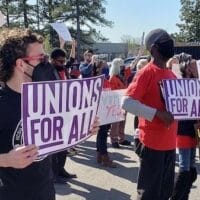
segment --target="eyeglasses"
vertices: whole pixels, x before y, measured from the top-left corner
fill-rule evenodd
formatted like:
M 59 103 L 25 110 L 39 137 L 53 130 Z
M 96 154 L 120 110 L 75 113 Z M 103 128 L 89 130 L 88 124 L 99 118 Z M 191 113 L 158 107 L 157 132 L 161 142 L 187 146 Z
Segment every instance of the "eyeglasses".
M 28 56 L 21 59 L 25 61 L 38 60 L 48 60 L 49 56 L 48 58 L 48 55 L 42 54 L 41 55 L 33 56 Z
M 89 53 L 85 54 L 85 56 L 92 57 L 94 55 L 92 54 Z
M 62 59 L 55 59 L 55 61 L 60 63 L 61 64 L 65 64 L 66 63 L 66 59 L 60 60 Z

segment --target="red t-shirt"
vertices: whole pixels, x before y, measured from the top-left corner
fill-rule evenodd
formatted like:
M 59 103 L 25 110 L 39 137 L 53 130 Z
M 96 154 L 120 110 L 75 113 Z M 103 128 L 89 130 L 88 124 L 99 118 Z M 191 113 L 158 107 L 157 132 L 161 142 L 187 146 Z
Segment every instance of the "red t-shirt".
M 111 90 L 111 86 L 109 81 L 106 79 L 104 79 L 103 85 L 103 89 L 106 90 Z
M 164 79 L 174 79 L 177 77 L 168 69 L 164 69 L 160 68 L 153 63 L 149 63 L 146 67 L 138 71 L 137 75 L 135 77 L 132 82 L 128 87 L 126 95 L 131 97 L 136 100 L 139 100 L 141 103 L 164 112 L 166 109 L 163 97 L 161 92 L 160 85 L 160 81 Z M 164 123 L 156 116 L 151 122 L 141 117 L 139 119 L 140 139 L 143 144 L 148 147 L 157 150 L 171 150 L 176 148 L 176 140 L 177 126 L 177 122 L 172 123 L 170 127 L 166 127 Z
M 176 144 L 178 148 L 195 148 L 197 146 L 198 142 L 198 141 L 196 137 L 192 137 L 183 135 L 177 135 L 177 137 Z
M 111 89 L 114 90 L 121 89 L 125 89 L 125 85 L 116 75 L 112 75 L 114 76 L 110 77 L 109 81 L 111 86 Z
M 60 76 L 61 80 L 66 80 L 67 78 L 65 72 L 65 70 L 60 71 L 58 72 Z

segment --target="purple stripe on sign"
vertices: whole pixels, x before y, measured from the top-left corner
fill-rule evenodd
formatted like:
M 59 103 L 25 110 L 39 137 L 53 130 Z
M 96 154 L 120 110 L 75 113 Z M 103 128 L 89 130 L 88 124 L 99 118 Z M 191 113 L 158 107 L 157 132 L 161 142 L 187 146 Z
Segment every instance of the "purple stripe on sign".
M 58 142 L 47 144 L 39 146 L 39 149 L 42 149 L 54 146 L 56 146 L 60 145 L 64 143 L 64 141 L 58 141 Z
M 181 113 L 182 114 L 178 113 L 180 114 L 175 114 L 173 113 L 174 116 L 188 116 L 188 113 L 185 114 Z

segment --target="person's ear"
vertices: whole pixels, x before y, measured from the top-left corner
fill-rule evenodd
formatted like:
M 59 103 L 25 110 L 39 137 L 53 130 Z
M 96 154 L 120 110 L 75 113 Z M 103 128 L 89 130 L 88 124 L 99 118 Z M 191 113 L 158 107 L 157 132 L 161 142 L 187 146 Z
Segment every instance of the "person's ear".
M 18 58 L 16 61 L 16 68 L 21 71 L 24 72 L 24 66 L 23 68 L 24 63 L 22 59 Z
M 151 47 L 151 52 L 150 50 L 151 54 L 151 55 L 155 55 L 158 51 L 159 47 L 157 44 L 153 44 Z

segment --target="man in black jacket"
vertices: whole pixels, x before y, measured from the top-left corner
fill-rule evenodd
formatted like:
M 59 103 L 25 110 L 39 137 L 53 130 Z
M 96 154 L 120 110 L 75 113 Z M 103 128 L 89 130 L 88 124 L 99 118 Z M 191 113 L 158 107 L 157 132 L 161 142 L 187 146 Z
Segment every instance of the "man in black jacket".
M 56 48 L 52 51 L 50 56 L 51 62 L 46 63 L 46 65 L 41 65 L 34 70 L 33 80 L 36 81 L 43 81 L 60 80 L 64 80 L 69 79 L 69 75 L 68 71 L 69 67 L 73 64 L 75 55 L 75 40 L 74 42 L 73 40 L 71 53 L 69 61 L 66 60 L 66 54 L 64 50 L 60 48 Z M 54 182 L 56 183 L 65 184 L 69 178 L 74 178 L 78 177 L 74 174 L 71 174 L 67 172 L 64 168 L 65 163 L 66 161 L 67 151 L 63 151 L 57 153 L 52 156 L 53 160 L 52 159 L 54 178 Z

